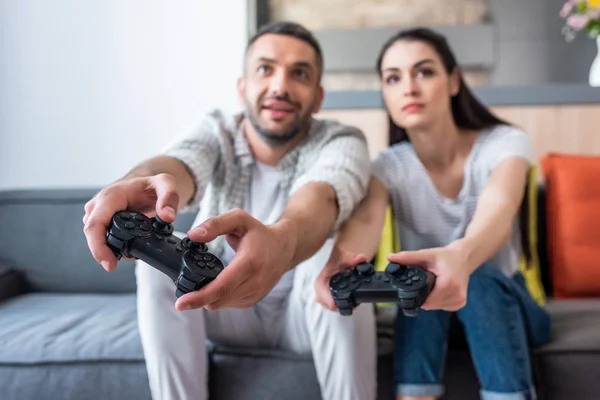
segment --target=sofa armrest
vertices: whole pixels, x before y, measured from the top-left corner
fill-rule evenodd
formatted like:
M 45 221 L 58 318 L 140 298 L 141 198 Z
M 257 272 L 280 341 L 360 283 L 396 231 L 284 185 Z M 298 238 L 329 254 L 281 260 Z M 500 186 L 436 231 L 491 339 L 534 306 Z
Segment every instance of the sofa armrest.
M 0 265 L 0 302 L 8 299 L 26 293 L 26 282 L 24 277 L 22 273 L 16 270 Z

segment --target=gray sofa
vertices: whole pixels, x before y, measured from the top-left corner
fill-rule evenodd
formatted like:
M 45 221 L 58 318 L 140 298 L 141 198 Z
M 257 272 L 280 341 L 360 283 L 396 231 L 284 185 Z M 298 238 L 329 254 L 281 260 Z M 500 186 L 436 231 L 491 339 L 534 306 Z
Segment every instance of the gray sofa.
M 82 230 L 83 206 L 96 190 L 36 190 L 0 192 L 0 400 L 57 399 L 150 399 L 148 383 L 136 322 L 135 282 L 132 262 L 122 262 L 117 271 L 109 274 L 94 262 L 88 250 Z M 548 306 L 553 318 L 552 343 L 534 352 L 534 368 L 540 399 L 600 399 L 600 298 L 571 301 L 552 301 Z M 298 355 L 275 351 L 244 351 L 207 345 L 211 362 L 211 399 L 319 399 L 319 389 L 310 354 Z M 478 399 L 478 384 L 464 341 L 459 334 L 451 343 L 445 377 L 447 392 L 444 399 Z M 382 314 L 379 319 L 379 399 L 392 399 L 392 316 Z M 182 231 L 191 223 L 193 215 L 180 215 L 175 224 Z M 545 257 L 543 253 L 545 287 L 551 295 Z M 543 235 L 543 220 L 539 230 Z

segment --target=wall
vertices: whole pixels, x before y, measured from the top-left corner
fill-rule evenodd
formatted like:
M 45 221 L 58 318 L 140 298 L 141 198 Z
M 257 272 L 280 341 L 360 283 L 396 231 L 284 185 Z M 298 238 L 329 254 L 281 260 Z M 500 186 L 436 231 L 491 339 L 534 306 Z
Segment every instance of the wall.
M 600 104 L 569 104 L 565 105 L 532 105 L 510 106 L 491 106 L 492 111 L 502 118 L 519 127 L 529 134 L 533 148 L 533 162 L 539 165 L 540 158 L 550 152 L 559 152 L 569 154 L 594 155 L 600 154 L 600 135 L 598 135 L 598 115 L 600 115 Z M 385 111 L 381 109 L 347 109 L 343 110 L 324 110 L 319 113 L 320 118 L 332 118 L 356 125 L 364 131 L 368 139 L 370 151 L 372 158 L 380 151 L 387 147 L 387 131 L 388 123 Z
M 380 0 L 376 1 L 362 0 L 332 0 L 327 2 L 316 0 L 268 0 L 268 10 L 272 20 L 290 19 L 298 21 L 315 30 L 379 28 L 418 25 L 432 26 L 492 24 L 494 28 L 494 40 L 476 51 L 488 51 L 491 46 L 494 56 L 493 65 L 483 73 L 479 71 L 467 71 L 467 81 L 473 85 L 508 85 L 529 86 L 551 83 L 587 83 L 590 65 L 597 51 L 595 43 L 582 34 L 570 43 L 566 42 L 561 32 L 564 22 L 558 14 L 565 0 Z M 326 87 L 331 90 L 354 90 L 375 89 L 379 85 L 374 72 L 360 73 L 349 71 L 342 73 L 338 71 L 325 76 Z M 452 43 L 455 52 L 473 47 L 469 36 L 464 43 Z M 372 45 L 378 49 L 383 42 L 377 41 Z M 338 47 L 352 47 L 351 41 Z M 362 57 L 359 51 L 353 57 Z
M 76 0 L 0 0 L 0 182 L 0 189 L 39 187 L 85 187 L 103 185 L 120 177 L 139 161 L 156 153 L 175 135 L 188 129 L 203 111 L 214 106 L 236 108 L 235 81 L 241 69 L 243 51 L 247 37 L 247 17 L 244 0 L 233 8 L 229 2 L 146 0 L 106 0 L 93 2 Z

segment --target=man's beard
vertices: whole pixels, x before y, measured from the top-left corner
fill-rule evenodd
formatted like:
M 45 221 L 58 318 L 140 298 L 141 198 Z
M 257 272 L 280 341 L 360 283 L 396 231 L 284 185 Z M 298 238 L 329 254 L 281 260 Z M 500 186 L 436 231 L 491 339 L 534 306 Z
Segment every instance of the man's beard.
M 300 116 L 297 120 L 293 122 L 283 131 L 274 131 L 266 129 L 260 126 L 259 117 L 260 109 L 256 114 L 250 104 L 246 99 L 245 115 L 248 119 L 255 130 L 266 142 L 274 146 L 282 146 L 292 141 L 301 134 L 309 129 L 312 120 L 311 111 L 313 107 L 308 107 L 306 112 Z

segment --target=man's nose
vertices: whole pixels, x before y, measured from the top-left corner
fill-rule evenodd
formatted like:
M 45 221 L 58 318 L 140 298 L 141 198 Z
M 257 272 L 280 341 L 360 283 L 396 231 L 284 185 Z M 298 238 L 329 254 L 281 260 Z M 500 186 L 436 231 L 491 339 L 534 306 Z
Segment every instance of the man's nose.
M 288 77 L 285 71 L 279 71 L 271 77 L 270 84 L 270 92 L 278 94 L 287 94 L 289 87 Z

